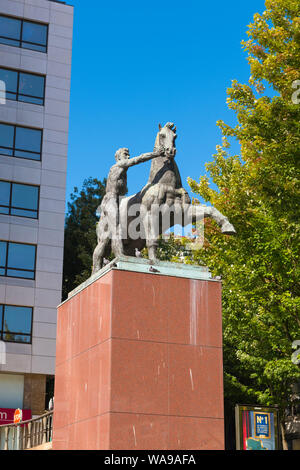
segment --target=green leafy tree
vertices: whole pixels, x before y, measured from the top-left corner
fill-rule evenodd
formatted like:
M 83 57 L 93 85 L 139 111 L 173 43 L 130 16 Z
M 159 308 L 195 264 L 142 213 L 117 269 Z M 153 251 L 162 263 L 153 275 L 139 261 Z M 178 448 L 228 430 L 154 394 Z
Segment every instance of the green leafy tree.
M 84 181 L 82 190 L 80 192 L 76 186 L 70 197 L 72 201 L 68 203 L 68 210 L 65 221 L 64 263 L 63 274 L 63 300 L 67 297 L 68 293 L 91 275 L 92 261 L 92 255 L 97 243 L 96 230 L 96 225 L 98 218 L 96 213 L 97 209 L 100 204 L 105 193 L 106 180 L 101 181 L 91 178 L 89 178 Z
M 176 262 L 181 263 L 186 262 L 186 259 L 190 264 L 190 251 L 189 247 L 193 240 L 189 237 L 176 235 L 171 232 L 170 233 L 162 235 L 159 237 L 156 256 L 159 260 L 163 261 Z M 142 251 L 144 257 L 148 258 L 148 253 L 147 248 L 144 248 L 143 253 Z
M 300 78 L 300 0 L 265 0 L 266 9 L 263 14 L 255 14 L 248 31 L 249 39 L 241 43 L 247 52 L 251 73 L 248 84 L 241 84 L 234 80 L 228 91 L 227 105 L 236 115 L 237 124 L 233 127 L 219 120 L 218 124 L 223 134 L 223 144 L 218 146 L 213 161 L 207 164 L 208 175 L 201 177 L 199 182 L 189 181 L 192 190 L 227 216 L 236 229 L 238 235 L 231 237 L 222 235 L 216 225 L 212 223 L 206 227 L 206 245 L 200 255 L 214 274 L 222 275 L 223 282 L 225 395 L 228 407 L 239 401 L 269 405 L 278 405 L 283 419 L 283 411 L 288 405 L 291 385 L 300 378 L 299 368 L 291 360 L 293 340 L 300 339 L 299 259 L 300 145 L 300 101 L 295 93 L 295 85 Z M 231 138 L 238 140 L 240 147 L 240 155 L 229 155 Z

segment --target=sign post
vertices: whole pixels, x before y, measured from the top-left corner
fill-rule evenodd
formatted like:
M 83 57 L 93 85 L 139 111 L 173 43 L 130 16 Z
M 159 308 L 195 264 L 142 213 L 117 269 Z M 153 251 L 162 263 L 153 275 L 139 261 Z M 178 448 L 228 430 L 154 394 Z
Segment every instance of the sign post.
M 21 422 L 22 420 L 22 410 L 19 408 L 15 410 L 14 415 L 14 424 L 17 424 Z M 19 450 L 20 448 L 20 426 L 17 426 L 16 432 L 17 448 L 16 450 Z

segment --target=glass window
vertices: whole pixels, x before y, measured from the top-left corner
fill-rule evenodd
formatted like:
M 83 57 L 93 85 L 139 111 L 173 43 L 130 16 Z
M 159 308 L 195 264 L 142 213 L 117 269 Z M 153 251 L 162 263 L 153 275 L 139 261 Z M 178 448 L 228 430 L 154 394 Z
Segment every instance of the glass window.
M 48 29 L 47 25 L 44 25 L 27 21 L 23 21 L 22 38 L 22 47 L 39 51 L 43 52 L 47 52 L 47 41 Z
M 5 214 L 9 214 L 10 197 L 11 185 L 9 182 L 0 181 L 0 213 Z
M 12 100 L 17 100 L 18 82 L 18 72 L 16 71 L 0 68 L 0 80 L 4 82 L 5 84 L 6 98 Z
M 4 276 L 5 274 L 5 270 L 7 254 L 7 242 L 0 241 L 0 275 Z
M 22 127 L 0 123 L 0 154 L 5 155 L 35 160 L 41 160 L 42 134 L 41 130 Z
M 12 155 L 13 153 L 14 139 L 14 126 L 10 125 L 2 124 L 0 122 L 0 153 L 6 155 Z
M 26 185 L 18 183 L 12 183 L 4 181 L 0 181 L 0 213 L 4 214 L 20 216 L 32 218 L 38 218 L 39 187 L 37 186 Z
M 34 245 L 1 241 L 0 244 L 0 274 L 4 276 L 24 278 L 31 279 L 35 279 L 35 268 L 36 250 L 36 246 Z
M 6 91 L 6 99 L 21 101 L 40 105 L 44 105 L 45 80 L 44 76 L 28 73 L 15 71 L 7 69 L 0 68 L 0 79 L 5 83 Z
M 16 46 L 20 46 L 21 28 L 21 20 L 16 19 L 7 17 L 0 15 L 0 43 L 5 44 Z
M 15 215 L 33 218 L 38 218 L 38 211 L 39 189 L 37 186 L 33 186 L 14 183 L 12 185 L 11 208 L 11 215 Z
M 0 43 L 24 48 L 38 51 L 46 53 L 47 49 L 48 25 L 33 22 L 26 20 L 17 19 L 1 15 L 0 16 Z
M 20 342 L 31 343 L 33 307 L 29 307 L 6 305 L 0 305 L 0 325 L 1 329 L 0 334 L 0 338 L 5 341 L 16 342 Z
M 19 93 L 18 100 L 36 104 L 43 105 L 44 99 L 44 94 L 45 78 L 42 76 L 36 75 L 20 72 L 19 75 L 20 76 L 19 81 Z
M 15 143 L 15 156 L 23 158 L 28 158 L 36 160 L 40 160 L 41 155 L 42 135 L 42 131 L 34 129 L 20 127 L 16 126 Z

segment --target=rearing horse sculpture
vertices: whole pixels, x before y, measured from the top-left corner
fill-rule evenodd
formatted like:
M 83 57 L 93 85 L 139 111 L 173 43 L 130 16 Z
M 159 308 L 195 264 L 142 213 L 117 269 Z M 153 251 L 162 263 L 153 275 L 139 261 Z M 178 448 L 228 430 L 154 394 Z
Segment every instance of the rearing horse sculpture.
M 221 228 L 223 234 L 234 234 L 235 230 L 226 217 L 213 207 L 202 205 L 192 205 L 187 191 L 183 188 L 179 171 L 175 160 L 176 148 L 175 144 L 176 134 L 176 128 L 173 123 L 168 123 L 163 126 L 159 125 L 159 131 L 155 139 L 154 151 L 164 150 L 164 155 L 152 159 L 149 178 L 147 183 L 139 192 L 134 195 L 122 198 L 119 207 L 119 220 L 123 243 L 123 254 L 129 256 L 135 256 L 135 249 L 141 250 L 147 245 L 150 260 L 155 261 L 159 236 L 174 225 L 178 224 L 185 226 L 208 217 L 214 219 Z M 97 232 L 98 244 L 94 252 L 93 267 L 93 273 L 102 267 L 103 257 L 108 257 L 112 247 L 111 240 L 103 236 L 104 223 L 100 220 L 97 225 Z

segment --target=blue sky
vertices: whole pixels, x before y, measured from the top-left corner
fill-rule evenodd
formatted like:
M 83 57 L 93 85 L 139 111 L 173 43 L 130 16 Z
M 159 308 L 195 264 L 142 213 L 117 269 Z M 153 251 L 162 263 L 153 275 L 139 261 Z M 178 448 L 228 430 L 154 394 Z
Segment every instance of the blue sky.
M 238 0 L 206 2 L 200 0 L 182 1 L 176 0 L 143 2 L 134 0 L 109 2 L 74 0 L 69 2 L 75 6 L 71 93 L 67 189 L 67 202 L 75 185 L 81 188 L 84 179 L 90 176 L 100 179 L 106 177 L 114 159 L 115 151 L 121 147 L 128 147 L 132 156 L 152 151 L 159 123 L 174 122 L 177 127 L 177 163 L 181 173 L 183 185 L 192 196 L 186 181 L 189 176 L 196 180 L 205 173 L 205 163 L 211 160 L 217 144 L 221 144 L 221 133 L 215 122 L 221 118 L 230 125 L 235 122 L 234 113 L 228 110 L 226 104 L 226 90 L 231 84 L 233 78 L 245 84 L 249 76 L 249 67 L 240 43 L 246 38 L 247 25 L 252 21 L 254 13 L 264 11 L 264 0 L 242 2 Z M 150 166 L 148 162 L 128 170 L 128 181 L 129 195 L 136 192 L 147 182 Z

